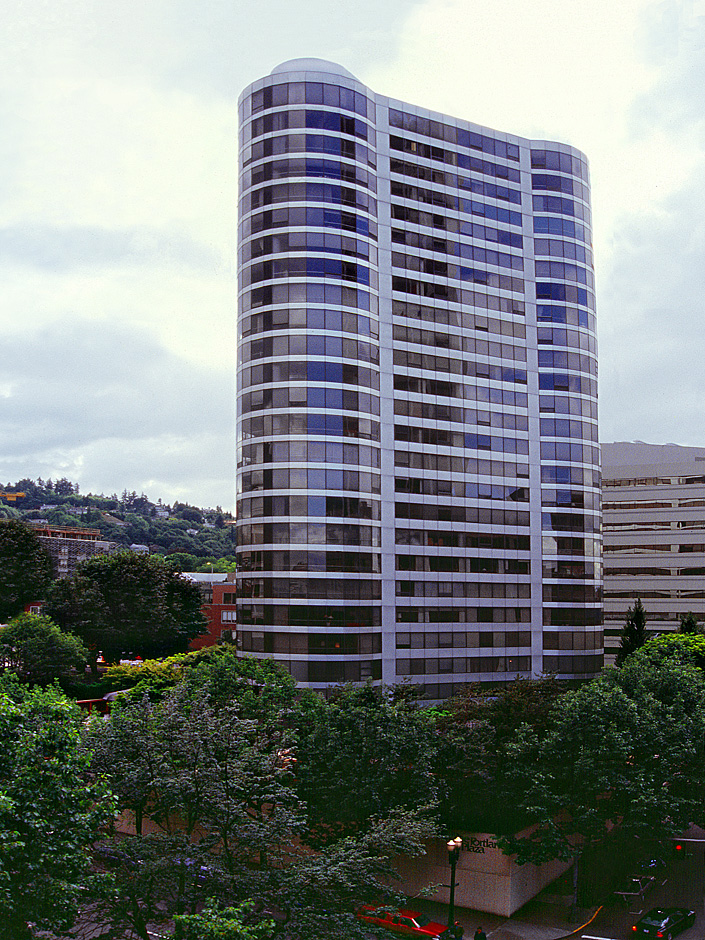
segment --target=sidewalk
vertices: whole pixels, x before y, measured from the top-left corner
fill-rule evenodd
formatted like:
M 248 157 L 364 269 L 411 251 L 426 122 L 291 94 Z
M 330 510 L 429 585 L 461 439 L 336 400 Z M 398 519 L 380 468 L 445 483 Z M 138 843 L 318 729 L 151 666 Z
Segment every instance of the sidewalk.
M 455 919 L 464 927 L 464 940 L 472 940 L 477 927 L 482 926 L 489 940 L 559 940 L 582 928 L 595 914 L 597 907 L 581 911 L 578 919 L 571 919 L 570 898 L 556 897 L 546 890 L 530 901 L 509 918 L 463 908 L 456 908 Z M 428 901 L 409 901 L 408 907 L 424 911 L 435 919 L 445 924 L 448 914 L 448 906 Z
M 576 919 L 570 918 L 570 907 L 563 904 L 543 903 L 534 899 L 490 933 L 488 930 L 488 940 L 558 940 L 574 933 L 581 934 L 584 927 L 595 915 L 598 908 L 580 911 L 580 916 Z M 471 940 L 472 935 L 467 940 Z

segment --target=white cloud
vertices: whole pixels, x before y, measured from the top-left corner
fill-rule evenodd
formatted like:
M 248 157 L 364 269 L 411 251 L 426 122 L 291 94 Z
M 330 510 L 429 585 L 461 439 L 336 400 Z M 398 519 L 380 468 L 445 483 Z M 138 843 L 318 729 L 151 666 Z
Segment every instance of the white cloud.
M 0 276 L 3 285 L 0 322 L 5 348 L 0 374 L 5 440 L 1 465 L 5 478 L 76 473 L 81 485 L 113 489 L 163 486 L 152 495 L 233 504 L 237 182 L 237 95 L 242 87 L 284 59 L 307 53 L 367 62 L 390 49 L 390 24 L 409 9 L 410 0 L 388 0 L 382 11 L 374 0 L 332 6 L 327 0 L 308 0 L 303 6 L 283 0 L 264 0 L 257 5 L 238 0 L 121 0 L 113 5 L 97 0 L 5 1 L 0 7 L 0 121 Z M 374 18 L 378 28 L 374 37 L 363 27 Z M 100 364 L 98 379 L 88 368 L 93 359 Z
M 530 138 L 565 141 L 587 152 L 591 165 L 601 362 L 601 411 L 603 440 L 619 437 L 703 443 L 701 363 L 705 332 L 701 327 L 705 202 L 705 120 L 701 111 L 705 79 L 705 11 L 688 2 L 540 0 L 424 0 L 407 19 L 396 57 L 367 71 L 364 79 L 383 93 Z
M 155 498 L 182 499 L 195 491 L 204 502 L 219 503 L 228 508 L 233 504 L 234 448 L 223 436 L 223 428 L 234 427 L 234 392 L 231 365 L 197 365 L 171 352 L 145 332 L 129 325 L 75 321 L 3 339 L 5 356 L 0 371 L 0 393 L 6 398 L 0 421 L 3 452 L 0 458 L 0 476 L 7 481 L 24 475 L 19 468 L 31 462 L 32 476 L 54 477 L 65 475 L 80 482 L 83 490 L 145 489 Z
M 602 418 L 606 437 L 678 437 L 683 443 L 703 443 L 700 411 L 701 308 L 705 205 L 702 98 L 705 76 L 703 11 L 695 2 L 633 0 L 352 0 L 348 3 L 222 0 L 56 0 L 32 3 L 5 0 L 0 9 L 0 122 L 0 275 L 3 287 L 0 313 L 6 359 L 0 365 L 0 396 L 13 443 L 0 462 L 5 477 L 75 475 L 83 487 L 146 489 L 150 495 L 232 505 L 233 454 L 232 391 L 235 358 L 236 98 L 240 89 L 284 59 L 310 54 L 338 60 L 374 90 L 528 137 L 566 140 L 589 154 L 592 170 L 602 363 Z M 89 409 L 71 401 L 72 375 L 78 395 L 92 388 Z M 84 363 L 93 356 L 101 367 L 95 374 Z
M 591 162 L 598 253 L 623 212 L 653 211 L 654 195 L 661 200 L 681 186 L 694 167 L 693 143 L 685 132 L 677 137 L 657 129 L 652 130 L 632 117 L 633 106 L 653 89 L 661 76 L 661 66 L 648 57 L 638 41 L 643 20 L 652 5 L 648 0 L 591 0 L 585 4 L 572 0 L 493 0 L 427 0 L 407 19 L 397 59 L 378 66 L 365 76 L 377 90 L 485 125 L 536 139 L 561 140 L 586 152 Z

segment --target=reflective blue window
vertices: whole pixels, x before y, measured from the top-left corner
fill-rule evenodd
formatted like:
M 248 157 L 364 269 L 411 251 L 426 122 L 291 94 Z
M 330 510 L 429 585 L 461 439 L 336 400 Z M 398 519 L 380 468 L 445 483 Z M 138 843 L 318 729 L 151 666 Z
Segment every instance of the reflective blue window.
M 326 415 L 325 418 L 326 433 L 333 435 L 343 435 L 343 415 Z M 342 445 L 340 445 L 340 461 L 342 461 Z M 334 459 L 330 457 L 327 459 Z
M 335 311 L 327 310 L 325 312 L 325 328 L 328 330 L 342 330 L 342 311 L 333 310 Z
M 325 338 L 322 336 L 309 336 L 307 339 L 307 353 L 311 356 L 325 356 Z
M 317 104 L 323 104 L 323 83 L 306 82 L 306 103 Z
M 306 322 L 309 329 L 323 329 L 325 325 L 325 310 L 311 309 L 307 311 L 307 318 Z
M 307 391 L 307 406 L 310 408 L 325 408 L 326 406 L 325 388 L 315 388 L 309 387 Z
M 586 231 L 585 226 L 573 220 L 559 217 L 543 216 L 536 216 L 533 221 L 534 225 L 534 232 L 538 234 L 553 234 L 573 238 L 587 242 L 591 241 L 589 235 Z
M 309 361 L 307 364 L 307 380 L 310 382 L 325 382 L 325 363 L 317 361 Z M 311 388 L 309 391 L 313 391 Z
M 343 364 L 336 362 L 327 362 L 325 365 L 325 381 L 329 382 L 342 383 L 343 381 Z
M 325 286 L 322 284 L 318 284 L 314 283 L 307 286 L 306 297 L 307 302 L 312 303 L 321 303 L 325 302 Z
M 343 405 L 343 393 L 342 389 L 331 389 L 329 388 L 324 390 L 325 394 L 325 407 L 333 409 L 342 409 Z
M 532 169 L 541 169 L 556 170 L 560 172 L 572 174 L 580 177 L 587 182 L 588 180 L 588 173 L 587 164 L 582 160 L 567 153 L 548 150 L 531 150 L 531 163 Z
M 308 496 L 308 516 L 326 516 L 326 496 Z
M 588 305 L 588 293 L 586 289 L 563 284 L 544 282 L 538 282 L 536 285 L 536 293 L 537 299 L 558 300 L 567 300 L 579 303 L 584 305 Z
M 355 111 L 355 92 L 349 88 L 340 87 L 339 91 L 340 95 L 340 107 L 344 110 Z
M 342 337 L 325 337 L 324 341 L 325 351 L 325 355 L 331 357 L 342 357 Z
M 522 218 L 521 213 L 495 206 L 489 205 L 472 200 L 462 199 L 460 201 L 463 212 L 479 216 L 501 222 L 517 226 L 522 226 Z

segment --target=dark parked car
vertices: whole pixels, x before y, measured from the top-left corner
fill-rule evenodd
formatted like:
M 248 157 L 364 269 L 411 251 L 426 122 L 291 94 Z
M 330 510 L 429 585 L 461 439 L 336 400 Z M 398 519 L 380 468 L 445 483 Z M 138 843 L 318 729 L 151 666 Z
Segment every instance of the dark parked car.
M 654 908 L 646 914 L 632 927 L 632 931 L 638 936 L 661 938 L 668 940 L 689 927 L 695 923 L 695 911 L 684 908 L 671 907 L 663 909 Z

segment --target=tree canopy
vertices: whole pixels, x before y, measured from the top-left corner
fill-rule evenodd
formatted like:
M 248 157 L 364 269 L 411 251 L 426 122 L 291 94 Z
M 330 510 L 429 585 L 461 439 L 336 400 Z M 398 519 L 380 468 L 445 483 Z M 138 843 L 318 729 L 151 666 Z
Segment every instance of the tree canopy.
M 333 841 L 320 851 L 311 851 L 306 808 L 295 787 L 289 755 L 295 741 L 290 729 L 242 717 L 238 703 L 214 705 L 205 688 L 190 688 L 182 682 L 157 701 L 128 701 L 114 710 L 109 720 L 94 724 L 89 741 L 94 770 L 105 775 L 117 793 L 121 808 L 133 814 L 136 836 L 113 847 L 121 861 L 116 872 L 116 890 L 104 908 L 106 918 L 146 939 L 148 923 L 190 912 L 210 896 L 234 906 L 253 900 L 261 909 L 277 911 L 278 932 L 302 938 L 362 938 L 368 934 L 354 916 L 357 908 L 373 894 L 393 902 L 397 893 L 388 885 L 395 874 L 390 860 L 398 853 L 422 853 L 424 839 L 432 832 L 428 819 L 417 813 L 391 812 L 370 821 L 365 832 Z
M 323 843 L 342 834 L 360 832 L 368 826 L 370 820 L 398 809 L 415 809 L 436 803 L 437 783 L 434 773 L 435 731 L 427 713 L 411 699 L 399 694 L 395 697 L 390 688 L 368 685 L 364 687 L 339 687 L 328 700 L 314 699 L 293 714 L 296 746 L 296 787 L 308 810 L 310 822 Z
M 252 905 L 245 903 L 237 907 L 221 908 L 208 906 L 201 913 L 190 915 L 177 915 L 175 919 L 178 926 L 182 931 L 183 940 L 270 940 L 274 936 L 275 924 L 271 919 L 253 920 Z
M 80 741 L 81 718 L 78 711 L 56 689 L 24 691 L 5 682 L 0 687 L 0 794 L 0 939 L 5 940 L 22 940 L 30 937 L 30 922 L 41 929 L 56 930 L 71 926 L 86 887 L 94 881 L 91 875 L 92 844 L 98 838 L 100 827 L 112 819 L 115 804 L 104 783 L 88 776 L 86 755 Z
M 680 615 L 679 621 L 679 633 L 684 634 L 697 634 L 702 632 L 695 616 L 692 612 L 688 612 L 688 613 Z
M 673 665 L 680 664 L 697 666 L 700 670 L 705 670 L 705 636 L 700 633 L 693 634 L 667 633 L 648 640 L 640 650 L 639 660 L 667 668 Z
M 148 544 L 152 552 L 159 552 L 169 557 L 176 552 L 189 553 L 181 557 L 193 559 L 188 563 L 177 561 L 182 570 L 206 570 L 204 563 L 219 565 L 234 564 L 234 527 L 225 524 L 225 518 L 233 518 L 220 508 L 205 509 L 178 503 L 170 507 L 160 500 L 153 502 L 143 493 L 123 491 L 121 497 L 114 493 L 110 495 L 79 494 L 79 485 L 61 477 L 57 482 L 26 479 L 0 487 L 9 492 L 23 492 L 26 496 L 10 505 L 0 502 L 0 516 L 29 520 L 42 518 L 55 525 L 88 526 L 98 529 L 103 537 L 125 548 L 135 543 Z M 232 570 L 227 567 L 219 567 L 214 570 Z
M 241 717 L 256 720 L 261 723 L 279 725 L 288 719 L 295 702 L 311 697 L 318 702 L 318 696 L 298 691 L 296 682 L 285 668 L 271 660 L 239 655 L 234 645 L 225 644 L 170 656 L 160 660 L 146 660 L 140 665 L 125 664 L 108 667 L 105 678 L 117 689 L 128 690 L 127 697 L 132 700 L 141 698 L 146 694 L 155 701 L 182 681 L 189 689 L 205 689 L 211 703 L 217 707 L 226 704 L 237 705 Z
M 624 837 L 647 839 L 671 837 L 702 814 L 705 779 L 705 755 L 701 743 L 705 734 L 705 675 L 694 665 L 662 657 L 659 663 L 646 648 L 631 655 L 621 669 L 612 670 L 561 698 L 554 708 L 548 728 L 540 732 L 523 725 L 508 749 L 509 760 L 502 781 L 501 800 L 516 802 L 537 825 L 526 837 L 508 836 L 501 841 L 505 848 L 518 854 L 520 861 L 543 861 L 553 857 L 568 858 L 602 839 L 617 825 Z
M 135 835 L 100 841 L 98 855 L 111 870 L 111 892 L 96 899 L 96 917 L 146 940 L 150 928 L 167 932 L 174 917 L 188 935 L 243 940 L 319 940 L 361 940 L 374 931 L 354 916 L 362 903 L 400 905 L 394 881 L 394 856 L 422 854 L 425 840 L 440 831 L 494 831 L 502 847 L 522 863 L 583 856 L 606 839 L 641 845 L 676 834 L 705 810 L 705 636 L 673 634 L 648 641 L 620 666 L 573 690 L 553 679 L 511 682 L 506 688 L 473 687 L 440 708 L 420 709 L 407 687 L 338 687 L 323 696 L 297 688 L 291 676 L 271 661 L 239 656 L 229 647 L 177 654 L 164 661 L 110 669 L 113 681 L 133 691 L 115 702 L 109 718 L 94 721 L 82 732 L 92 774 L 115 792 L 124 821 L 133 821 Z M 37 804 L 29 804 L 33 821 L 50 812 L 61 823 L 63 809 L 51 810 L 57 793 L 44 750 L 33 764 Z M 0 912 L 2 916 L 4 845 L 12 846 L 19 824 L 4 817 L 4 795 L 0 802 Z M 11 742 L 12 765 L 0 754 L 0 795 L 9 793 L 4 781 L 29 779 Z M 6 677 L 0 677 L 0 701 L 22 711 L 28 692 Z M 45 707 L 33 728 L 38 743 L 56 734 L 52 708 Z M 16 925 L 37 917 L 25 905 L 19 915 L 7 908 Z M 75 894 L 60 908 L 67 924 L 75 905 Z M 0 734 L 14 733 L 0 708 Z M 81 780 L 91 784 L 78 756 Z M 478 815 L 467 813 L 468 804 L 479 807 Z M 25 812 L 17 797 L 14 813 Z M 75 883 L 90 883 L 78 872 Z
M 71 671 L 85 666 L 88 660 L 88 652 L 79 639 L 71 634 L 62 632 L 58 626 L 47 617 L 33 614 L 21 614 L 0 630 L 0 662 L 4 663 L 4 668 L 12 671 L 24 682 L 45 685 L 56 679 L 65 678 Z
M 0 623 L 21 613 L 26 604 L 43 599 L 53 576 L 53 569 L 51 559 L 34 532 L 19 520 L 0 520 Z
M 436 721 L 437 735 L 435 773 L 439 782 L 441 819 L 449 832 L 462 829 L 513 832 L 526 822 L 527 814 L 512 801 L 508 803 L 498 800 L 498 788 L 511 758 L 509 748 L 522 728 L 527 727 L 540 736 L 546 733 L 551 724 L 553 707 L 567 691 L 567 685 L 553 678 L 530 680 L 518 679 L 501 688 L 488 688 L 479 683 L 471 685 L 443 706 Z
M 205 620 L 201 608 L 201 596 L 198 587 L 180 576 L 161 556 L 127 552 L 111 555 L 94 555 L 80 565 L 73 577 L 59 580 L 52 585 L 46 611 L 61 627 L 78 635 L 95 655 L 100 650 L 109 662 L 138 655 L 144 658 L 186 651 L 191 640 L 205 631 Z

